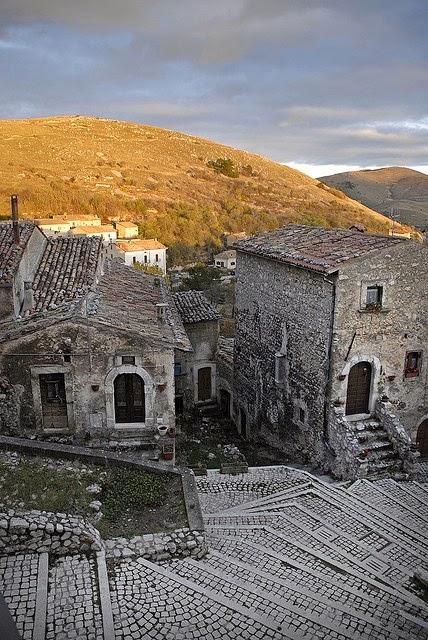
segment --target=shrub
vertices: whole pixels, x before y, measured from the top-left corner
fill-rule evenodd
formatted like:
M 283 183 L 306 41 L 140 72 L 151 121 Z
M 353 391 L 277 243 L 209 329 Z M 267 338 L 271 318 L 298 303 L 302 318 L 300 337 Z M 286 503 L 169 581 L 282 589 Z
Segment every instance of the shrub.
M 230 158 L 217 158 L 219 159 L 207 161 L 207 165 L 215 171 L 229 177 L 236 178 L 240 175 L 238 169 Z

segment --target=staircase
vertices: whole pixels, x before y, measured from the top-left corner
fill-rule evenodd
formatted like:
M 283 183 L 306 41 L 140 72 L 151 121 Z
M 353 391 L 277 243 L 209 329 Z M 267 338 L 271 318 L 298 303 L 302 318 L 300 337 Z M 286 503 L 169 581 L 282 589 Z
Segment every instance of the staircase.
M 367 478 L 371 479 L 378 479 L 386 477 L 394 477 L 400 480 L 403 476 L 403 463 L 395 451 L 387 433 L 378 420 L 372 417 L 354 423 L 355 434 L 357 438 L 360 448 L 360 457 L 367 460 L 368 466 Z

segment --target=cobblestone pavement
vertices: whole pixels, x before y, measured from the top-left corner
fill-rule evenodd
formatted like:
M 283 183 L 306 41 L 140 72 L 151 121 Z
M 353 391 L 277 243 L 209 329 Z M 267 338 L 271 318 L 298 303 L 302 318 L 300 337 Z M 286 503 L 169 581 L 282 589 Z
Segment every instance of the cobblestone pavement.
M 31 640 L 33 632 L 36 597 L 37 578 L 38 566 L 38 554 L 15 554 L 13 555 L 0 557 L 0 590 L 3 594 L 4 598 L 15 621 L 18 630 L 24 640 Z
M 46 635 L 46 640 L 66 640 L 76 638 L 88 640 L 103 639 L 101 614 L 98 602 L 98 590 L 95 561 L 86 557 L 77 555 L 56 559 L 54 564 L 50 567 L 48 583 L 49 588 L 47 604 Z
M 212 470 L 206 477 L 197 478 L 206 527 L 209 553 L 201 559 L 187 557 L 155 564 L 142 557 L 111 558 L 100 570 L 100 556 L 69 556 L 51 561 L 47 579 L 46 640 L 81 638 L 88 640 L 143 640 L 147 639 L 184 640 L 298 639 L 326 640 L 428 640 L 428 606 L 423 600 L 422 588 L 413 577 L 415 570 L 428 570 L 428 484 L 420 482 L 397 482 L 388 479 L 371 482 L 363 480 L 350 484 L 325 482 L 301 470 L 284 467 L 250 469 L 249 474 L 226 476 Z M 37 555 L 20 555 L 0 558 L 0 584 L 25 640 L 32 638 L 36 601 Z

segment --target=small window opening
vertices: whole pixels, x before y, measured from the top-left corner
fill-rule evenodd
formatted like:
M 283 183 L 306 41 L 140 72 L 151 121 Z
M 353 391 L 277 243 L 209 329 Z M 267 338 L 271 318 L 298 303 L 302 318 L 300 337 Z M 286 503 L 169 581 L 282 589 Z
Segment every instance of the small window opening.
M 420 376 L 421 360 L 422 353 L 420 352 L 413 351 L 406 354 L 404 374 L 406 378 L 412 378 Z
M 133 259 L 133 264 L 135 264 L 137 262 L 136 257 L 137 256 L 133 256 L 132 261 Z
M 122 364 L 125 365 L 135 365 L 135 356 L 124 355 L 123 357 L 122 355 Z
M 155 254 L 155 261 L 158 262 L 159 262 L 159 258 L 158 254 Z
M 368 286 L 366 294 L 366 308 L 371 309 L 379 309 L 382 307 L 383 291 L 383 286 Z
M 177 376 L 181 375 L 182 373 L 182 363 L 180 362 L 175 362 L 174 367 L 174 375 Z
M 305 410 L 303 408 L 299 408 L 299 418 L 300 422 L 305 423 L 306 416 L 305 414 Z
M 148 260 L 147 255 L 144 255 L 144 263 L 147 264 Z
M 68 348 L 63 350 L 63 361 L 66 363 L 70 363 L 71 361 L 71 350 Z

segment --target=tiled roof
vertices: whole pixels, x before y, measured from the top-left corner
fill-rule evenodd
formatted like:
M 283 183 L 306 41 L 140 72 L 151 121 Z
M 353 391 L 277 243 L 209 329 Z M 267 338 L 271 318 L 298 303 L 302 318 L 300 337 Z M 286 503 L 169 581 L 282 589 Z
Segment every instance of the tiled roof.
M 122 240 L 117 242 L 117 246 L 123 251 L 128 252 L 149 250 L 160 249 L 167 249 L 167 247 L 161 243 L 156 240 L 152 239 L 136 239 L 134 240 L 128 240 L 130 241 Z
M 97 271 L 100 252 L 102 242 L 100 237 L 57 237 L 49 240 L 47 244 L 36 273 L 33 284 L 34 300 L 34 312 L 55 309 L 59 306 L 76 300 L 83 296 L 94 282 Z
M 198 291 L 185 291 L 175 293 L 173 297 L 177 308 L 182 320 L 185 324 L 189 324 L 208 321 L 215 321 L 220 319 L 220 315 L 206 299 L 202 292 Z
M 125 264 L 120 260 L 116 259 L 111 262 L 109 267 L 101 278 L 88 297 L 88 318 L 97 323 L 112 328 L 118 328 L 138 335 L 157 342 L 161 341 L 185 350 L 191 350 L 191 346 L 180 317 L 168 288 L 161 277 L 153 276 Z M 165 304 L 166 319 L 161 321 L 158 317 L 158 311 L 157 304 Z
M 226 363 L 231 366 L 233 366 L 234 352 L 234 338 L 229 338 L 222 336 L 219 337 L 218 346 L 217 357 L 221 359 Z
M 236 258 L 236 251 L 233 249 L 229 249 L 231 250 L 226 250 L 214 256 L 215 260 L 225 260 L 232 259 Z
M 381 249 L 387 248 L 408 241 L 400 238 L 368 234 L 350 230 L 336 229 L 326 229 L 301 225 L 289 225 L 275 231 L 261 235 L 239 242 L 236 246 L 238 251 L 276 260 L 296 266 L 323 273 L 331 273 L 335 271 L 345 262 Z
M 82 234 L 83 235 L 87 235 L 97 233 L 111 233 L 117 230 L 111 225 L 97 225 L 77 226 L 71 229 L 71 233 L 74 235 Z
M 126 221 L 121 221 L 116 223 L 117 226 L 121 226 L 125 228 L 134 229 L 138 229 L 138 225 L 137 225 L 134 223 Z
M 19 246 L 14 243 L 12 224 L 11 220 L 0 223 L 0 284 L 5 285 L 11 284 L 15 273 L 18 268 L 24 249 L 34 229 L 35 225 L 29 222 L 19 222 L 20 240 Z

